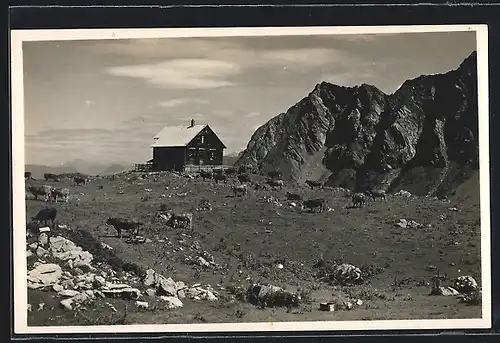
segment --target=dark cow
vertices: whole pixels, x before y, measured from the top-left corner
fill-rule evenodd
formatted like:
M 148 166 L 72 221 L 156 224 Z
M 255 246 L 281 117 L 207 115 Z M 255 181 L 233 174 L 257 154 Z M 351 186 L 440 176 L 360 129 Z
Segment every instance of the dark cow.
M 73 178 L 73 179 L 77 186 L 78 185 L 83 184 L 85 185 L 87 181 L 84 177 L 77 176 Z
M 354 207 L 363 207 L 366 201 L 365 196 L 363 193 L 355 193 L 352 197 L 352 202 Z
M 54 208 L 46 208 L 39 211 L 36 216 L 32 218 L 33 221 L 44 222 L 45 226 L 49 220 L 52 222 L 52 226 L 54 226 L 54 222 L 57 214 L 57 210 Z
M 222 182 L 227 183 L 227 177 L 226 175 L 217 173 L 217 174 L 214 175 L 214 179 L 215 183 L 218 183 L 220 181 L 224 181 Z
M 46 180 L 49 181 L 47 180 L 59 181 L 59 179 L 58 175 L 51 173 L 45 173 L 44 176 L 45 180 Z
M 326 205 L 326 200 L 324 199 L 308 199 L 310 200 L 305 200 L 302 205 L 303 209 L 307 209 L 313 212 L 316 210 L 314 209 L 318 209 L 321 214 L 325 209 Z
M 125 231 L 132 231 L 131 235 L 135 236 L 138 234 L 141 223 L 133 221 L 126 220 L 119 218 L 112 217 L 107 219 L 106 224 L 106 225 L 110 225 L 114 227 L 114 228 L 117 232 L 119 238 L 122 238 L 122 232 Z
M 282 173 L 279 171 L 269 171 L 267 174 L 269 178 L 276 179 L 281 179 L 282 177 Z
M 241 184 L 243 184 L 247 182 L 251 182 L 250 176 L 247 174 L 241 174 L 237 176 L 238 180 Z
M 211 172 L 204 171 L 200 171 L 199 174 L 204 180 L 207 179 L 211 180 L 212 178 L 213 180 L 213 173 Z
M 26 172 L 24 173 L 24 177 L 26 180 L 30 180 L 31 178 L 31 174 L 32 176 L 31 172 Z
M 34 195 L 36 201 L 37 199 L 38 201 L 38 196 L 44 196 L 44 201 L 48 201 L 51 195 L 52 189 L 52 187 L 47 185 L 44 185 L 40 186 L 29 186 L 27 189 L 28 192 Z
M 225 168 L 224 173 L 229 176 L 230 175 L 234 175 L 239 171 L 235 168 L 231 167 L 226 169 Z
M 279 187 L 281 191 L 282 190 L 284 186 L 284 184 L 283 180 L 279 180 L 269 179 L 267 180 L 267 184 L 273 188 L 273 190 L 276 190 L 277 187 Z
M 386 198 L 386 194 L 385 190 L 372 190 L 366 192 L 369 198 L 373 200 L 375 200 L 378 198 L 385 201 L 387 200 Z
M 248 164 L 246 165 L 240 165 L 238 169 L 238 173 L 242 174 L 247 173 L 252 173 L 254 170 L 253 166 Z
M 246 195 L 247 191 L 246 185 L 242 185 L 238 186 L 233 186 L 231 187 L 235 197 L 239 196 L 237 195 L 239 194 L 244 195 L 242 196 Z
M 302 196 L 299 194 L 294 193 L 286 192 L 286 196 L 287 200 L 296 201 L 300 201 L 302 200 Z
M 306 180 L 305 183 L 307 185 L 312 189 L 317 188 L 322 188 L 323 186 L 323 184 L 321 182 L 317 181 L 310 180 Z

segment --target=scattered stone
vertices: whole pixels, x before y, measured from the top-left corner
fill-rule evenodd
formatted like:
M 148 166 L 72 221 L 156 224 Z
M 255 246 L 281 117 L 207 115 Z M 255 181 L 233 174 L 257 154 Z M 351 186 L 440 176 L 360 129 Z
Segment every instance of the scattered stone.
M 44 247 L 38 246 L 37 250 L 36 251 L 36 255 L 40 257 L 42 257 L 48 254 L 48 251 L 43 248 Z
M 44 232 L 50 232 L 50 227 L 41 227 L 40 229 L 39 227 L 39 232 L 43 233 Z
M 27 311 L 30 312 L 32 311 L 32 306 L 33 305 L 29 304 L 27 306 Z
M 66 309 L 70 311 L 73 309 L 73 302 L 74 302 L 72 298 L 68 298 L 70 299 L 67 299 L 60 301 L 60 304 Z
M 363 279 L 362 278 L 361 271 L 359 268 L 349 264 L 341 264 L 335 269 L 334 276 L 338 283 L 343 284 L 351 284 L 362 283 Z
M 35 242 L 29 245 L 29 247 L 30 249 L 35 250 L 37 249 L 38 245 L 38 244 L 39 243 Z
M 52 286 L 52 287 L 55 292 L 58 293 L 64 290 L 64 287 L 60 284 L 57 283 Z
M 29 257 L 33 255 L 33 253 L 29 250 L 26 251 L 26 256 Z
M 58 292 L 58 294 L 59 296 L 72 298 L 73 297 L 79 294 L 81 292 L 75 291 L 77 290 L 64 289 Z
M 299 295 L 293 292 L 288 291 L 280 287 L 271 285 L 267 285 L 253 284 L 248 288 L 247 293 L 247 298 L 250 303 L 266 307 L 287 306 L 294 306 L 294 307 L 298 306 L 301 299 Z
M 27 276 L 28 284 L 28 288 L 32 289 L 36 289 L 49 286 L 53 286 L 57 282 L 58 282 L 62 275 L 62 271 L 60 266 L 56 264 L 38 264 L 35 268 L 30 271 Z
M 452 211 L 456 211 L 455 212 L 459 210 L 455 207 L 450 207 L 452 208 L 448 208 L 448 210 Z
M 139 308 L 147 309 L 149 306 L 148 302 L 138 301 L 136 301 L 136 306 Z
M 156 290 L 151 288 L 148 288 L 145 292 L 148 296 L 153 297 L 156 295 Z
M 45 303 L 41 302 L 43 303 L 39 303 L 38 305 L 38 309 L 36 310 L 41 311 L 45 308 Z
M 173 309 L 183 307 L 183 304 L 181 300 L 175 297 L 169 296 L 160 296 L 160 299 L 166 302 L 167 302 L 167 308 L 169 309 Z
M 44 246 L 48 244 L 48 235 L 45 233 L 41 233 L 38 239 L 38 243 L 42 246 Z
M 473 277 L 469 276 L 461 276 L 456 279 L 454 284 L 456 289 L 461 293 L 468 294 L 473 292 L 477 290 L 478 289 L 478 285 L 476 281 Z
M 394 194 L 397 196 L 407 197 L 411 197 L 413 195 L 409 192 L 404 190 L 401 190 Z
M 432 295 L 453 296 L 458 295 L 459 293 L 458 291 L 451 287 L 445 287 L 441 286 L 433 290 Z
M 127 299 L 137 300 L 141 295 L 141 293 L 138 289 L 130 287 L 129 285 L 121 284 L 114 284 L 112 287 L 106 286 L 101 291 L 105 296 L 109 297 Z

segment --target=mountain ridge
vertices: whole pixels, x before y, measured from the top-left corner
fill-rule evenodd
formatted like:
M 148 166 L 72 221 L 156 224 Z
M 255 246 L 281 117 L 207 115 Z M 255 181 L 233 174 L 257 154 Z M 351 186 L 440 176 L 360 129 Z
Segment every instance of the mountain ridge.
M 414 186 L 413 191 L 428 194 L 436 194 L 448 191 L 447 183 L 458 183 L 450 175 L 468 174 L 478 166 L 477 79 L 477 52 L 473 52 L 455 69 L 445 73 L 418 76 L 407 80 L 395 91 L 388 95 L 375 86 L 364 83 L 350 87 L 340 86 L 323 81 L 315 85 L 312 91 L 285 112 L 279 113 L 255 131 L 241 157 L 236 161 L 235 165 L 248 164 L 255 166 L 262 172 L 279 169 L 286 179 L 299 182 L 311 177 L 326 181 L 328 185 L 345 187 L 353 190 L 377 187 L 392 190 L 411 185 L 416 172 L 425 180 Z M 319 160 L 321 155 L 321 164 L 309 162 Z

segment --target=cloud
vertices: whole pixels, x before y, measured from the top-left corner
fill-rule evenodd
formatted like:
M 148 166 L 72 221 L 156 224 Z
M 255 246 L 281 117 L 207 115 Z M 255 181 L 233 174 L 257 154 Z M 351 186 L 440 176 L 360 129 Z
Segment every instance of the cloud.
M 259 112 L 251 112 L 247 114 L 246 113 L 245 117 L 250 118 L 257 117 L 261 115 L 261 113 Z
M 197 59 L 178 59 L 165 61 L 154 64 L 146 64 L 122 66 L 111 67 L 107 68 L 107 72 L 112 75 L 139 78 L 153 85 L 165 88 L 184 89 L 204 89 L 215 88 L 233 85 L 233 83 L 226 80 L 227 77 L 238 73 L 239 69 L 237 65 L 233 63 L 224 61 Z
M 208 100 L 202 99 L 179 98 L 178 98 L 174 99 L 168 100 L 158 102 L 159 107 L 168 108 L 176 107 L 187 104 L 208 104 L 209 102 Z
M 94 105 L 95 103 L 95 101 L 91 100 L 85 100 L 85 104 L 88 106 Z

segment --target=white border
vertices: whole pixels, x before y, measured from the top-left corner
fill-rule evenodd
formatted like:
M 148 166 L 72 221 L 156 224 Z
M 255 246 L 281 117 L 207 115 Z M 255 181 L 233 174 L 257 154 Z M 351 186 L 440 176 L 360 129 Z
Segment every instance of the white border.
M 489 144 L 488 71 L 488 35 L 487 25 L 434 25 L 430 26 L 301 27 L 217 28 L 145 29 L 23 30 L 11 30 L 12 126 L 13 212 L 14 309 L 14 334 L 38 333 L 135 333 L 210 332 L 297 331 L 354 330 L 453 329 L 491 328 L 491 312 L 490 215 Z M 482 275 L 482 319 L 410 320 L 336 321 L 292 322 L 234 323 L 192 324 L 93 326 L 27 327 L 27 289 L 25 248 L 26 242 L 25 227 L 24 166 L 24 120 L 23 65 L 22 41 L 87 40 L 192 37 L 312 35 L 353 34 L 384 34 L 426 32 L 452 32 L 455 31 L 475 31 L 477 40 L 478 89 L 479 117 L 480 192 Z

